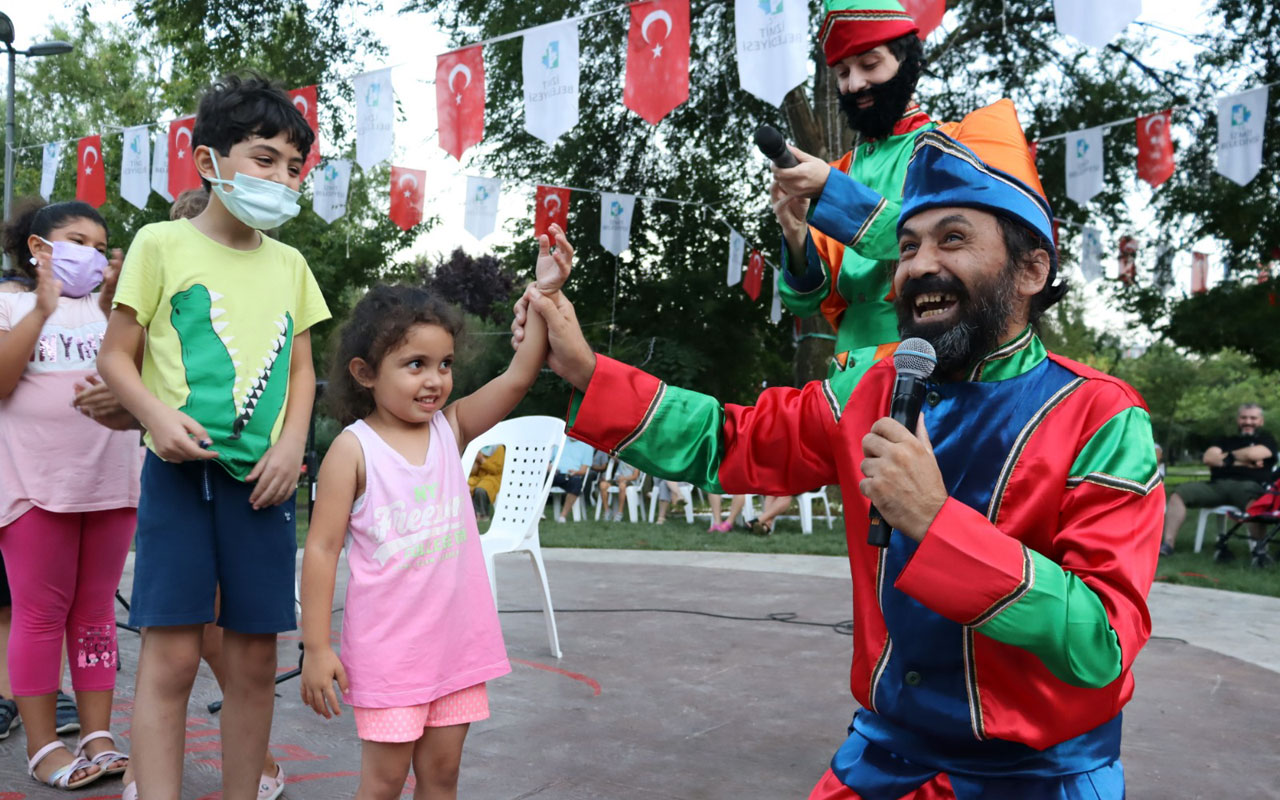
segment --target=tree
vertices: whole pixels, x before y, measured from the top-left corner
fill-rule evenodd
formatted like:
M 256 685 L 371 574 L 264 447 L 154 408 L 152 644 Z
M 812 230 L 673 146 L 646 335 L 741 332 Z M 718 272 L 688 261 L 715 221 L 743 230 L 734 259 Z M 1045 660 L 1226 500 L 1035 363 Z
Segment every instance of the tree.
M 175 0 L 149 0 L 136 4 L 136 20 L 126 25 L 97 25 L 83 8 L 70 28 L 52 27 L 49 37 L 73 42 L 76 54 L 22 63 L 16 104 L 20 133 L 19 146 L 101 133 L 108 172 L 108 201 L 99 209 L 108 223 L 111 245 L 127 248 L 135 232 L 145 224 L 168 218 L 168 202 L 153 192 L 145 209 L 137 209 L 118 196 L 118 178 L 122 140 L 111 131 L 122 126 L 167 120 L 193 111 L 204 87 L 222 74 L 255 69 L 290 88 L 318 83 L 320 102 L 328 104 L 323 150 L 326 156 L 351 156 L 354 140 L 351 120 L 341 100 L 352 91 L 345 74 L 348 62 L 379 47 L 367 28 L 337 25 L 337 16 L 345 7 L 355 14 L 367 5 L 359 0 L 329 0 L 309 5 L 302 2 L 267 4 L 237 0 L 186 3 Z M 280 230 L 281 240 L 299 249 L 307 259 L 336 318 L 340 320 L 367 286 L 379 280 L 410 276 L 407 266 L 395 266 L 394 254 L 408 247 L 419 232 L 435 223 L 429 219 L 413 231 L 403 232 L 384 213 L 390 172 L 385 165 L 369 171 L 353 170 L 346 215 L 330 226 L 309 210 L 309 180 L 303 189 L 303 212 Z M 41 150 L 20 150 L 14 173 L 15 197 L 38 192 Z M 64 159 L 53 194 L 54 201 L 75 197 L 74 146 Z M 314 356 L 323 376 L 329 339 L 338 325 L 325 323 L 313 333 Z
M 424 261 L 418 262 L 413 269 L 425 287 L 469 314 L 497 323 L 508 322 L 511 312 L 510 299 L 516 282 L 514 274 L 504 268 L 500 260 L 492 254 L 473 259 L 460 247 L 454 250 L 447 259 L 443 257 L 430 266 Z
M 848 147 L 849 134 L 836 107 L 835 85 L 816 45 L 823 4 L 810 0 L 817 81 L 792 91 L 779 111 L 738 89 L 731 2 L 692 0 L 691 97 L 657 126 L 650 126 L 622 106 L 620 79 L 624 71 L 627 14 L 611 13 L 589 19 L 590 35 L 582 35 L 581 124 L 549 148 L 523 131 L 519 39 L 486 45 L 487 102 L 486 145 L 475 159 L 488 170 L 514 182 L 592 187 L 693 200 L 713 206 L 717 214 L 650 201 L 637 207 L 631 253 L 619 261 L 592 246 L 599 210 L 594 195 L 574 195 L 571 224 L 582 258 L 571 288 L 583 321 L 608 330 L 616 266 L 618 295 L 614 351 L 644 358 L 653 340 L 652 367 L 664 377 L 730 399 L 752 398 L 762 382 L 785 383 L 825 375 L 830 344 L 805 338 L 793 373 L 784 363 L 797 352 L 785 328 L 769 325 L 766 310 L 721 283 L 728 221 L 769 252 L 777 250 L 778 230 L 766 203 L 767 174 L 749 135 L 760 121 L 786 128 L 803 149 L 834 160 Z M 953 3 L 958 23 L 928 50 L 931 65 L 918 95 L 934 119 L 954 119 L 1001 96 L 1011 96 L 1027 113 L 1023 120 L 1033 138 L 1131 114 L 1164 92 L 1134 61 L 1146 45 L 1142 35 L 1098 54 L 1064 43 L 1053 24 L 1052 10 L 1039 0 L 973 0 Z M 457 46 L 587 12 L 585 2 L 553 0 L 536 4 L 497 4 L 468 0 L 410 0 L 407 9 L 436 12 Z M 1116 135 L 1107 141 L 1112 186 L 1090 208 L 1116 225 L 1129 223 L 1121 179 L 1135 144 Z M 1063 197 L 1061 154 L 1046 146 L 1042 166 L 1051 200 Z M 528 266 L 533 253 L 522 244 L 509 254 L 512 265 Z M 825 322 L 813 320 L 804 331 L 824 333 Z M 1081 213 L 1066 202 L 1058 203 L 1069 215 Z M 599 345 L 607 339 L 591 328 Z

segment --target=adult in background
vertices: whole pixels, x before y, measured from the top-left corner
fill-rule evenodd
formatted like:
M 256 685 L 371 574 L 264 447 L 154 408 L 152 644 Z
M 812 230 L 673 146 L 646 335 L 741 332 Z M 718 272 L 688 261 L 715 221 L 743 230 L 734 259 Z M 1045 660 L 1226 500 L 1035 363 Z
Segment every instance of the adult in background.
M 937 363 L 915 432 L 886 417 L 896 376 L 892 361 L 882 360 L 860 375 L 765 390 L 750 408 L 682 389 L 589 350 L 568 302 L 526 292 L 550 328 L 550 366 L 580 391 L 569 410 L 570 434 L 657 474 L 697 482 L 708 491 L 781 495 L 833 484 L 841 486 L 852 581 L 854 636 L 850 686 L 860 708 L 810 800 L 989 798 L 1124 798 L 1120 713 L 1133 693 L 1132 663 L 1151 633 L 1146 598 L 1155 574 L 1164 497 L 1156 466 L 1149 414 L 1138 394 L 1120 380 L 1046 351 L 1033 326 L 1067 288 L 1054 280 L 1059 260 L 1052 241 L 1051 212 L 1010 100 L 1002 100 L 938 131 L 924 132 L 908 167 L 893 284 L 901 336 L 926 338 L 937 352 Z M 886 549 L 867 544 L 868 510 L 873 503 L 893 530 Z
M 826 61 L 837 77 L 841 113 L 857 136 L 852 150 L 830 165 L 792 148 L 808 169 L 777 174 L 770 194 L 784 237 L 781 299 L 788 310 L 801 318 L 823 314 L 837 334 L 831 374 L 851 368 L 861 371 L 891 350 L 899 335 L 891 295 L 889 263 L 898 257 L 897 227 L 906 168 L 917 134 L 937 127 L 914 100 L 916 84 L 925 64 L 915 22 L 896 0 L 827 0 L 825 17 L 819 34 Z
M 565 499 L 559 515 L 555 517 L 555 522 L 564 523 L 569 517 L 574 505 L 582 494 L 589 488 L 591 481 L 590 475 L 596 456 L 594 449 L 580 441 L 568 440 L 565 444 L 552 485 L 565 491 Z
M 1204 453 L 1201 461 L 1210 468 L 1210 481 L 1183 483 L 1173 488 L 1166 507 L 1161 555 L 1173 554 L 1179 529 L 1186 517 L 1188 507 L 1201 508 L 1229 505 L 1242 509 L 1262 494 L 1268 484 L 1272 482 L 1277 461 L 1277 442 L 1271 434 L 1262 428 L 1264 421 L 1263 408 L 1252 402 L 1239 405 L 1236 421 L 1237 434 L 1217 439 Z

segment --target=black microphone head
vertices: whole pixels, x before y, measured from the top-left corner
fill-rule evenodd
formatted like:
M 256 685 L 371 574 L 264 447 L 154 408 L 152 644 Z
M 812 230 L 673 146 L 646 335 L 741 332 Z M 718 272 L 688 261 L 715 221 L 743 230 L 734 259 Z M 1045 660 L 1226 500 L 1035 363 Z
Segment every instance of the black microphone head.
M 893 357 L 894 366 L 897 373 L 914 375 L 923 379 L 928 378 L 935 369 L 937 362 L 935 349 L 929 342 L 921 338 L 913 337 L 902 341 L 897 348 Z
M 786 146 L 786 142 L 782 134 L 775 128 L 767 124 L 761 124 L 756 130 L 754 135 L 757 146 L 764 155 L 771 160 L 776 160 L 784 154 L 789 152 Z

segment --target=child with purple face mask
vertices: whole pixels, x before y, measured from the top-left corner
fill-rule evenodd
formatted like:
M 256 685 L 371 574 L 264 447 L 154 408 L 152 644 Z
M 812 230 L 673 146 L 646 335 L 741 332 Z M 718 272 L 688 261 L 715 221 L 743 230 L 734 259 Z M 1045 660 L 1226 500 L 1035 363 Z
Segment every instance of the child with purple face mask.
M 106 223 L 92 207 L 79 202 L 27 206 L 5 225 L 4 244 L 16 270 L 35 280 L 35 290 L 0 294 L 0 545 L 11 586 L 13 615 L 8 661 L 11 682 L 26 733 L 29 774 L 56 788 L 72 789 L 129 770 L 128 757 L 118 751 L 109 729 L 117 662 L 113 601 L 135 526 L 141 459 L 133 419 L 108 397 L 95 400 L 91 413 L 72 407 L 80 386 L 96 381 L 95 360 L 107 322 L 94 288 L 107 276 L 104 292 L 109 296 L 120 267 L 120 250 L 107 254 Z M 84 731 L 74 753 L 58 740 L 55 709 L 63 636 Z

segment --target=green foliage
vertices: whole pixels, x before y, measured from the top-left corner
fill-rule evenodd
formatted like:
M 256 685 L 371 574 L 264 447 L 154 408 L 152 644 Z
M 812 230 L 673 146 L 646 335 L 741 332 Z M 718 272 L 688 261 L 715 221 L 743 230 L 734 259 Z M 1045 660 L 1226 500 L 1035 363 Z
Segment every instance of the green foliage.
M 127 248 L 139 227 L 168 217 L 168 203 L 153 191 L 144 210 L 138 210 L 118 196 L 122 139 L 113 131 L 122 126 L 167 120 L 193 112 L 203 89 L 222 74 L 255 69 L 291 88 L 316 84 L 320 103 L 326 106 L 322 151 L 327 157 L 352 157 L 354 150 L 354 128 L 348 111 L 351 91 L 349 64 L 363 53 L 381 51 L 371 31 L 355 23 L 370 4 L 357 0 L 328 0 L 318 3 L 289 2 L 267 4 L 226 0 L 195 2 L 148 0 L 137 3 L 135 21 L 127 25 L 96 25 L 83 10 L 69 30 L 54 26 L 49 36 L 74 43 L 74 55 L 21 61 L 17 113 L 20 145 L 102 133 L 108 200 L 100 210 L 108 223 L 111 245 Z M 281 240 L 299 249 L 306 258 L 336 319 L 341 320 L 366 287 L 380 280 L 401 280 L 413 274 L 407 265 L 395 266 L 394 255 L 410 246 L 417 235 L 437 222 L 431 218 L 410 232 L 401 231 L 386 216 L 389 167 L 381 165 L 367 172 L 353 168 L 346 215 L 328 225 L 310 210 L 310 180 L 303 186 L 302 214 L 279 230 Z M 38 192 L 42 151 L 22 150 L 15 165 L 15 197 Z M 76 174 L 74 141 L 63 155 L 53 199 L 74 198 Z M 313 331 L 313 348 L 319 374 L 326 372 L 327 347 L 339 324 L 327 322 Z M 164 125 L 153 130 L 158 137 L 168 130 Z

